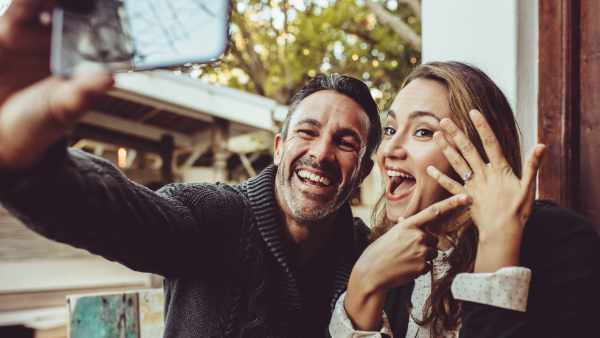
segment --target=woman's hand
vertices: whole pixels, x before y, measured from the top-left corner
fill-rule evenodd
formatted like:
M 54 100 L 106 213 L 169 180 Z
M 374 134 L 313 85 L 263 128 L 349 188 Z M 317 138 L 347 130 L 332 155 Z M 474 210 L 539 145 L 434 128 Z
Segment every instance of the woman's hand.
M 535 197 L 536 185 L 535 181 L 545 146 L 540 144 L 536 145 L 523 167 L 521 178 L 517 177 L 504 155 L 495 135 L 484 117 L 480 112 L 473 110 L 470 115 L 480 137 L 490 163 L 485 163 L 470 140 L 450 119 L 443 119 L 440 124 L 444 133 L 437 132 L 434 137 L 457 174 L 463 178 L 464 186 L 432 167 L 427 168 L 429 175 L 436 179 L 445 189 L 454 194 L 467 194 L 474 199 L 469 212 L 479 232 L 479 243 L 474 272 L 493 272 L 502 267 L 518 265 L 523 229 L 530 215 Z
M 424 226 L 455 209 L 470 204 L 471 200 L 467 195 L 457 195 L 432 205 L 409 218 L 402 219 L 386 233 L 370 245 L 363 253 L 353 268 L 350 278 L 345 301 L 345 309 L 357 329 L 366 330 L 377 330 L 381 324 L 381 315 L 387 291 L 395 287 L 407 284 L 430 269 L 428 262 L 434 258 L 437 252 L 437 239 L 424 231 Z

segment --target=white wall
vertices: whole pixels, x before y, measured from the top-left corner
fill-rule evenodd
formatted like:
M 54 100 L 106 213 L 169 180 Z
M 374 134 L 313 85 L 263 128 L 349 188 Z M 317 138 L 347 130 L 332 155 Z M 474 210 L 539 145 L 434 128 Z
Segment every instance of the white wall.
M 538 0 L 423 0 L 422 18 L 423 62 L 456 60 L 472 64 L 480 68 L 490 76 L 504 92 L 515 111 L 523 136 L 523 148 L 526 154 L 535 143 L 537 136 L 537 86 Z

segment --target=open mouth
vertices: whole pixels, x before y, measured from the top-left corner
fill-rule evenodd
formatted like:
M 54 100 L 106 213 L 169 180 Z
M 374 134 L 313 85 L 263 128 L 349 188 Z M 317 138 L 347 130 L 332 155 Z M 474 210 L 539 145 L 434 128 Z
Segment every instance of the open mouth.
M 387 168 L 386 173 L 388 177 L 388 181 L 386 194 L 386 198 L 390 200 L 398 200 L 410 195 L 413 189 L 416 184 L 416 179 L 411 175 L 403 171 L 388 169 Z
M 300 181 L 308 185 L 319 187 L 330 187 L 333 183 L 333 179 L 326 176 L 324 174 L 318 173 L 304 169 L 299 169 L 295 171 L 295 173 Z

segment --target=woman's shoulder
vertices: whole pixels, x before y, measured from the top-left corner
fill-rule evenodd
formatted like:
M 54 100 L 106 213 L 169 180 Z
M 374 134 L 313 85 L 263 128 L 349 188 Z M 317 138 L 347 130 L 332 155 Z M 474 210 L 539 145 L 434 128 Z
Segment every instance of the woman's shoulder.
M 584 256 L 594 256 L 600 260 L 600 237 L 591 221 L 587 219 L 582 215 L 572 210 L 560 207 L 552 202 L 546 201 L 536 201 L 530 218 L 525 227 L 522 248 L 522 252 L 525 257 L 535 261 L 552 259 L 552 257 L 559 255 L 565 258 L 570 255 L 572 258 Z
M 525 228 L 525 236 L 531 235 L 540 236 L 550 239 L 555 238 L 559 239 L 583 233 L 592 234 L 597 234 L 592 223 L 582 215 L 570 209 L 561 207 L 550 201 L 539 200 L 535 202 L 531 216 Z

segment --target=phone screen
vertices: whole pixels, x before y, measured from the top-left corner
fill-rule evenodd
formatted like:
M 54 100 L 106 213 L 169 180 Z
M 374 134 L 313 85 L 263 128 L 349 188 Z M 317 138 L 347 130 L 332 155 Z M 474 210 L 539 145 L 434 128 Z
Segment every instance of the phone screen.
M 87 7 L 83 10 L 66 5 L 55 9 L 53 16 L 52 69 L 55 74 L 70 75 L 78 65 L 88 63 L 100 64 L 114 71 L 142 70 L 175 66 L 191 63 L 203 63 L 215 60 L 226 51 L 228 36 L 229 0 L 95 0 L 92 7 Z

